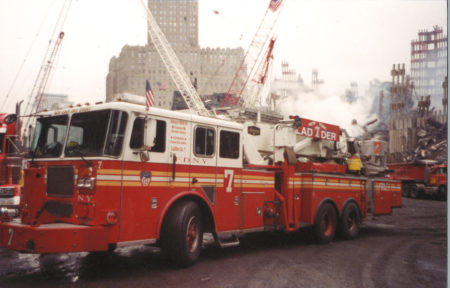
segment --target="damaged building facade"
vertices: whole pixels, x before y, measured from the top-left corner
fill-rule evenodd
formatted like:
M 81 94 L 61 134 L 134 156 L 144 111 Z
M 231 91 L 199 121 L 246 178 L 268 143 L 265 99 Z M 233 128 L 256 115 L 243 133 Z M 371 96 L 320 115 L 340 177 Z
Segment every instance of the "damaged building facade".
M 429 97 L 431 107 L 440 107 L 442 98 L 442 84 L 447 74 L 447 37 L 443 32 L 443 28 L 436 26 L 434 26 L 432 31 L 423 30 L 418 32 L 418 39 L 411 41 L 411 79 L 414 84 L 415 92 L 418 96 Z
M 435 26 L 431 32 L 425 31 L 420 31 L 418 40 L 412 41 L 411 60 L 411 77 L 406 74 L 405 65 L 394 65 L 391 71 L 392 80 L 390 109 L 389 132 L 389 162 L 405 162 L 423 159 L 436 160 L 443 163 L 447 161 L 447 71 L 447 37 L 443 35 L 442 28 Z

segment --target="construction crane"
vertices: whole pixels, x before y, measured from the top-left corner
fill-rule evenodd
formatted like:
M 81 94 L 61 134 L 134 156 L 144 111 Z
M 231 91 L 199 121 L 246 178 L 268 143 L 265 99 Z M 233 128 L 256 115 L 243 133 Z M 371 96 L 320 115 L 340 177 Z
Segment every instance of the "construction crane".
M 265 57 L 264 55 L 263 61 L 261 61 L 251 81 L 255 83 L 257 88 L 255 92 L 244 98 L 243 105 L 244 108 L 250 108 L 259 106 L 257 102 L 261 99 L 261 92 L 262 88 L 266 85 L 266 81 L 269 75 L 269 69 L 271 65 L 273 58 L 273 52 L 274 46 L 276 39 L 272 38 L 266 50 Z
M 147 14 L 148 34 L 167 69 L 182 97 L 190 110 L 195 112 L 203 116 L 213 116 L 212 112 L 206 108 L 203 102 L 191 82 L 178 58 L 157 23 L 155 19 L 143 0 L 141 0 L 141 3 L 145 9 Z
M 272 32 L 274 26 L 281 12 L 283 4 L 282 0 L 270 0 L 270 3 L 251 43 L 249 48 L 246 53 L 237 72 L 236 73 L 221 105 L 221 107 L 232 106 L 236 106 L 238 103 L 242 105 L 244 101 L 242 97 L 243 92 L 250 78 L 254 73 L 257 64 Z
M 38 74 L 28 98 L 23 114 L 28 116 L 25 127 L 24 125 L 25 130 L 33 124 L 35 114 L 40 111 L 43 106 L 44 97 L 43 96 L 48 85 L 51 74 L 53 68 L 65 34 L 62 30 L 69 11 L 72 0 L 66 0 L 63 4 L 53 31 L 53 37 L 50 41 Z M 26 133 L 23 134 L 25 137 Z M 61 31 L 57 33 L 56 31 Z
M 50 76 L 53 66 L 55 60 L 65 34 L 64 32 L 60 32 L 55 42 L 50 50 L 50 54 L 43 64 L 40 70 L 37 78 L 32 89 L 36 93 L 31 93 L 30 96 L 35 95 L 34 101 L 31 106 L 31 109 L 36 113 L 42 110 L 44 100 L 43 95 L 46 89 Z M 29 114 L 27 110 L 29 108 L 31 101 L 27 101 L 27 105 L 25 111 L 26 114 Z

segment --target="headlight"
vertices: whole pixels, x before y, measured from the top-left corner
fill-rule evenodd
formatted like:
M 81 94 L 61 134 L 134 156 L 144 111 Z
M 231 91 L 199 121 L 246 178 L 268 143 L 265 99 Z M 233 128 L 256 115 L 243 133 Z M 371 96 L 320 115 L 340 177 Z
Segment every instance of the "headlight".
M 79 179 L 78 178 L 77 187 L 83 189 L 87 189 L 94 190 L 95 188 L 95 184 L 96 180 L 95 177 L 88 177 Z

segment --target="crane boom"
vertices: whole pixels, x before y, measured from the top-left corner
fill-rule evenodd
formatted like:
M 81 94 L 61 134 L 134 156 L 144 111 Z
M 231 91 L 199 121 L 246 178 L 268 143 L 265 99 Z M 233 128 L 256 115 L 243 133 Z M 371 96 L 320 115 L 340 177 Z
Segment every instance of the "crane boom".
M 252 81 L 256 84 L 257 87 L 256 92 L 251 94 L 244 98 L 242 106 L 245 108 L 252 108 L 256 107 L 261 97 L 261 91 L 264 85 L 266 85 L 266 81 L 269 74 L 269 69 L 271 65 L 273 58 L 273 52 L 274 46 L 276 39 L 272 38 L 267 48 L 263 60 L 259 64 L 258 68 L 254 74 Z
M 270 0 L 269 6 L 267 9 L 247 52 L 246 53 L 237 72 L 236 73 L 224 99 L 221 104 L 221 107 L 228 106 L 235 106 L 239 102 L 241 105 L 244 101 L 241 97 L 245 87 L 246 87 L 247 83 L 254 71 L 257 63 L 261 56 L 263 50 L 266 45 L 275 24 L 280 14 L 283 4 L 282 0 Z
M 38 74 L 26 103 L 24 115 L 32 116 L 41 110 L 44 98 L 43 96 L 46 90 L 52 70 L 65 34 L 62 30 L 68 15 L 72 1 L 73 0 L 66 0 L 63 4 L 52 34 L 55 39 L 51 38 Z M 24 128 L 25 130 L 34 123 L 34 117 L 28 117 Z M 58 33 L 55 31 L 61 31 Z
M 148 34 L 161 58 L 181 95 L 185 101 L 189 109 L 203 116 L 213 116 L 212 112 L 206 108 L 203 102 L 191 82 L 178 58 L 161 30 L 152 14 L 143 1 L 141 2 L 145 9 L 147 14 Z
M 41 80 L 39 84 L 36 96 L 35 101 L 32 107 L 34 107 L 35 111 L 35 113 L 39 111 L 39 110 L 43 105 L 43 95 L 44 93 L 49 80 L 50 74 L 51 71 L 58 52 L 65 34 L 64 32 L 60 32 L 57 39 L 56 38 L 55 44 L 50 54 L 49 59 L 45 64 L 43 67 Z
M 50 72 L 52 71 L 53 65 L 64 37 L 64 32 L 60 32 L 56 41 L 52 49 L 50 49 L 49 56 L 45 59 L 43 64 L 38 74 L 38 76 L 34 84 L 25 109 L 25 115 L 39 112 L 41 110 L 43 101 L 43 96 L 46 90 L 47 85 L 50 77 Z M 25 127 L 29 125 L 32 117 L 29 117 Z M 32 103 L 31 102 L 31 96 L 36 95 Z

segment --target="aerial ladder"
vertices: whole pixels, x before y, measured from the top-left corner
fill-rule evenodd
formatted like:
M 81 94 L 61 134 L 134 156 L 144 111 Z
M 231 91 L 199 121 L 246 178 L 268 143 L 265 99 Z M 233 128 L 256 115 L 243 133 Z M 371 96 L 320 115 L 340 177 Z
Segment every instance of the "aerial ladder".
M 145 9 L 147 14 L 148 34 L 167 69 L 171 77 L 185 102 L 190 110 L 195 112 L 203 116 L 213 116 L 212 112 L 206 108 L 204 104 L 190 80 L 178 58 L 164 34 L 161 30 L 152 14 L 146 4 L 141 0 L 141 3 Z
M 251 76 L 254 75 L 254 71 L 256 68 L 256 64 L 260 61 L 263 50 L 266 46 L 275 24 L 278 19 L 284 3 L 282 0 L 270 0 L 270 3 L 268 7 L 253 39 L 242 61 L 238 70 L 235 75 L 222 103 L 221 102 L 221 107 L 232 107 L 238 104 L 243 105 L 244 101 L 242 97 L 243 92 Z

